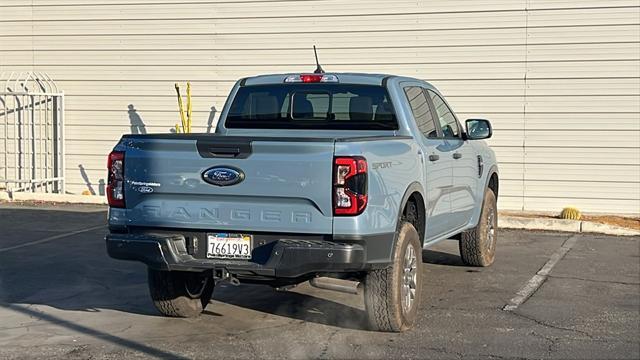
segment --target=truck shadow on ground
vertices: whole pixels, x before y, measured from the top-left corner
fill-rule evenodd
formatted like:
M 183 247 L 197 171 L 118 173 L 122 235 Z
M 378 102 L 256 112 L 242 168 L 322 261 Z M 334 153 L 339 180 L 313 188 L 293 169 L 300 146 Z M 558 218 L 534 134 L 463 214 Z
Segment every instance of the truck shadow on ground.
M 214 301 L 218 301 L 243 308 L 298 320 L 332 326 L 353 329 L 363 330 L 367 328 L 366 315 L 364 310 L 348 305 L 296 291 L 278 291 L 268 286 L 260 285 L 245 285 L 235 286 L 227 284 L 220 284 L 214 291 Z M 208 310 L 218 313 L 214 303 L 209 305 Z M 360 295 L 345 295 L 355 297 Z
M 0 228 L 4 229 L 0 241 L 0 304 L 21 306 L 42 305 L 66 311 L 80 311 L 97 315 L 106 310 L 156 317 L 161 316 L 152 305 L 147 286 L 146 266 L 139 263 L 114 260 L 108 257 L 104 243 L 106 227 L 42 242 L 43 239 L 94 226 L 104 224 L 104 212 L 84 213 L 60 211 L 43 211 L 31 209 L 0 209 Z M 220 284 L 213 295 L 216 300 L 244 308 L 299 320 L 357 329 L 364 328 L 364 311 L 326 299 L 295 292 L 278 292 L 268 286 L 250 285 L 235 286 Z M 225 316 L 225 312 L 211 304 L 205 314 Z
M 66 231 L 55 229 L 62 223 L 67 223 L 71 229 L 80 229 L 104 223 L 104 212 L 90 213 L 76 213 L 61 211 L 48 211 L 44 213 L 36 210 L 13 209 L 0 211 L 0 223 L 5 231 L 6 238 L 0 240 L 0 304 L 40 304 L 63 310 L 99 313 L 103 310 L 114 310 L 128 313 L 155 317 L 160 315 L 153 306 L 147 289 L 146 268 L 143 264 L 113 260 L 107 256 L 104 245 L 105 228 L 100 229 L 6 251 L 1 250 L 16 244 L 11 238 L 19 234 L 26 241 L 37 240 Z M 225 310 L 216 309 L 215 300 L 242 308 L 308 322 L 353 329 L 366 329 L 366 317 L 362 304 L 362 295 L 331 294 L 323 291 L 306 295 L 307 290 L 279 292 L 267 286 L 244 284 L 238 287 L 222 283 L 215 288 L 214 303 L 210 304 L 205 314 L 225 316 Z M 423 256 L 425 263 L 457 266 L 462 264 L 459 256 L 439 251 L 425 250 Z
M 466 266 L 462 261 L 459 255 L 435 250 L 423 250 L 423 263 L 452 266 Z
M 268 286 L 254 285 L 242 285 L 237 287 L 227 284 L 217 285 L 214 294 L 214 300 L 252 310 L 304 321 L 345 328 L 363 330 L 367 330 L 367 320 L 365 311 L 360 308 L 340 303 L 335 301 L 301 293 L 296 290 L 280 292 Z M 465 266 L 459 255 L 435 250 L 423 250 L 423 263 L 451 266 Z M 211 315 L 219 315 L 212 303 L 207 309 L 213 311 Z M 358 297 L 357 301 L 362 302 L 362 295 L 339 295 Z

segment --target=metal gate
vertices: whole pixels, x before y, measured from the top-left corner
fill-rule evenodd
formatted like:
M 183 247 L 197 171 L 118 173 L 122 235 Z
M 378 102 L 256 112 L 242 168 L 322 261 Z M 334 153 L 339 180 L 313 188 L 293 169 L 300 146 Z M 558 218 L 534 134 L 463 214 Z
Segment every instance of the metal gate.
M 0 190 L 11 192 L 23 191 L 34 192 L 65 193 L 64 172 L 64 94 L 47 74 L 33 72 L 16 74 L 12 73 L 6 78 L 4 73 L 0 75 L 0 79 L 6 79 L 0 92 L 0 164 Z

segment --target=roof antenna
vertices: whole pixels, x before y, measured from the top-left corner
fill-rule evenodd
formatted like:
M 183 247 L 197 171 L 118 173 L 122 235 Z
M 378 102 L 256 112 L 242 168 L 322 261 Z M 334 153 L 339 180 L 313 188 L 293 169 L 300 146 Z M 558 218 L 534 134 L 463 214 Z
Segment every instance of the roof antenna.
M 314 73 L 319 74 L 325 73 L 325 71 L 324 71 L 319 63 L 316 48 L 315 44 L 313 47 L 315 56 L 315 60 L 316 60 L 317 67 L 314 72 Z

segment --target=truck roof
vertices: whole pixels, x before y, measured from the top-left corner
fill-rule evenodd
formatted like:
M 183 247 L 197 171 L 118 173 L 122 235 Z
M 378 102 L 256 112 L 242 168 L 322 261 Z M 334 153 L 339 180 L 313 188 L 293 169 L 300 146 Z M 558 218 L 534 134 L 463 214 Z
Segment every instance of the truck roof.
M 389 77 L 398 78 L 402 80 L 424 82 L 424 80 L 408 77 L 385 74 L 355 73 L 339 72 L 326 72 L 327 75 L 334 75 L 338 78 L 340 83 L 351 84 L 374 85 L 381 85 L 384 79 Z M 269 74 L 248 77 L 241 80 L 241 85 L 255 85 L 276 84 L 283 83 L 287 76 L 304 74 L 312 72 L 300 72 L 296 73 L 291 73 Z

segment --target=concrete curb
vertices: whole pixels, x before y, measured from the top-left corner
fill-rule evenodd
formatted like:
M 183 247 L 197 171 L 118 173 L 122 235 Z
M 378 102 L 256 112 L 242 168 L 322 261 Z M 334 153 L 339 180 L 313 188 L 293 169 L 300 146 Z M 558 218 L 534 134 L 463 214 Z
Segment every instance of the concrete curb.
M 542 230 L 559 231 L 581 233 L 599 233 L 611 235 L 626 236 L 636 236 L 640 235 L 640 231 L 617 226 L 592 222 L 586 221 L 566 220 L 562 219 L 536 218 L 529 218 L 503 215 L 499 216 L 498 225 L 501 228 L 521 229 L 530 230 Z
M 8 192 L 0 191 L 0 200 L 9 201 L 34 201 L 57 202 L 66 203 L 89 204 L 94 204 L 107 205 L 107 197 L 95 195 L 82 195 L 60 194 L 37 193 L 17 192 L 11 193 L 11 196 Z
M 601 233 L 613 235 L 628 236 L 636 236 L 640 235 L 640 231 L 632 229 L 625 228 L 617 226 L 585 221 L 581 221 L 581 232 L 588 233 Z

